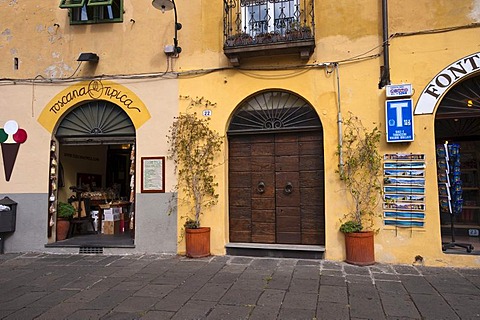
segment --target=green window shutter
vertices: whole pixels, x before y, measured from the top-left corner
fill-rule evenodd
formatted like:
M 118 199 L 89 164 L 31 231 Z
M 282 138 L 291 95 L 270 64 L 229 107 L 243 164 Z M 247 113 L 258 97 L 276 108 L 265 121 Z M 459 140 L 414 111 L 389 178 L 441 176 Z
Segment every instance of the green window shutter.
M 88 0 L 87 6 L 99 6 L 112 5 L 113 0 Z
M 60 3 L 59 7 L 62 8 L 70 8 L 83 7 L 85 3 L 86 0 L 61 0 Z

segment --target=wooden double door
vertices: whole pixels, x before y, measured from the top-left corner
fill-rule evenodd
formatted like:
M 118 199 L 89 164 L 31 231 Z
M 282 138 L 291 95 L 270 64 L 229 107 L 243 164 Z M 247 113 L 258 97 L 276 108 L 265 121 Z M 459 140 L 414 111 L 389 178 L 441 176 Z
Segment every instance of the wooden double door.
M 320 245 L 324 244 L 325 225 L 324 220 L 324 193 L 323 136 L 321 131 L 300 132 L 233 136 L 229 136 L 229 228 L 230 242 L 241 242 Z

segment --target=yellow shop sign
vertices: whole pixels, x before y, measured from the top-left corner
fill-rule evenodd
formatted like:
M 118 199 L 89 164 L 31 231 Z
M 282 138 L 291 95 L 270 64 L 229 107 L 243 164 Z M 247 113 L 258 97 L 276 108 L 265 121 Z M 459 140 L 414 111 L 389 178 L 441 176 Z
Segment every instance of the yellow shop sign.
M 57 122 L 67 110 L 78 105 L 82 102 L 96 100 L 103 100 L 111 102 L 120 107 L 126 112 L 131 119 L 136 129 L 145 123 L 151 116 L 143 102 L 131 91 L 127 88 L 119 84 L 110 81 L 98 80 L 94 80 L 87 82 L 80 82 L 69 87 L 57 94 L 46 106 L 38 118 L 38 122 L 50 132 L 52 132 Z

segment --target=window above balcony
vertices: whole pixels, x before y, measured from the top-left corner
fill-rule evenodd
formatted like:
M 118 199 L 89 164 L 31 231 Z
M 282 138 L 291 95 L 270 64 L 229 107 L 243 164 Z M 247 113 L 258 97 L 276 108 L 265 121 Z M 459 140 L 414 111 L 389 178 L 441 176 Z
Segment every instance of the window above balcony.
M 314 30 L 314 0 L 224 0 L 224 52 L 234 66 L 238 66 L 242 58 L 283 54 L 298 54 L 301 59 L 308 60 L 315 47 Z

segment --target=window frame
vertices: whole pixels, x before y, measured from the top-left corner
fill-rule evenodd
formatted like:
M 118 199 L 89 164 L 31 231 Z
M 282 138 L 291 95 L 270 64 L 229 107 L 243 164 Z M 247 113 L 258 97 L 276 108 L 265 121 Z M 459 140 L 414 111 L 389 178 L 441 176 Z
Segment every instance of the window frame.
M 88 0 L 87 5 L 88 6 L 111 6 L 113 2 L 113 0 Z
M 70 24 L 73 25 L 92 24 L 111 23 L 119 23 L 123 22 L 123 0 L 61 0 L 59 8 L 69 9 Z M 82 20 L 83 14 L 87 14 L 87 20 Z M 113 18 L 108 18 L 110 13 Z M 73 1 L 79 3 L 70 3 Z M 107 11 L 109 14 L 105 14 Z M 107 16 L 107 18 L 103 17 Z
M 295 14 L 296 8 L 297 5 L 299 9 L 301 5 L 300 0 L 278 1 L 265 1 L 243 0 L 239 9 L 242 20 L 242 24 L 241 29 L 245 31 L 248 34 L 255 36 L 259 34 L 270 33 L 279 33 L 283 34 L 292 28 L 291 24 L 298 24 L 298 18 Z M 282 17 L 279 16 L 281 11 L 280 6 L 285 3 L 289 3 L 289 8 L 287 8 L 289 15 L 286 15 L 286 12 L 282 12 L 285 16 L 284 20 L 293 20 L 290 24 L 282 27 L 278 27 L 275 22 Z M 252 26 L 251 18 L 257 18 L 256 22 L 260 22 L 263 27 L 261 28 Z M 257 12 L 252 13 L 253 10 L 258 10 L 265 11 L 265 15 Z
M 59 7 L 63 9 L 67 9 L 83 7 L 85 3 L 86 0 L 61 0 L 60 3 Z M 79 3 L 74 3 L 77 2 Z

